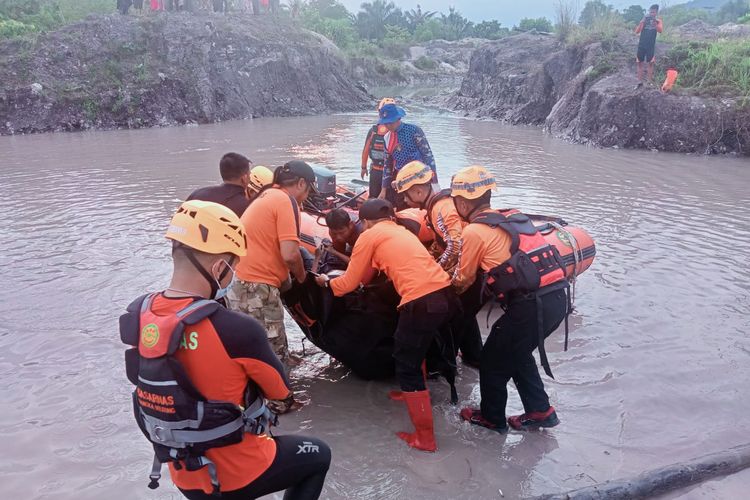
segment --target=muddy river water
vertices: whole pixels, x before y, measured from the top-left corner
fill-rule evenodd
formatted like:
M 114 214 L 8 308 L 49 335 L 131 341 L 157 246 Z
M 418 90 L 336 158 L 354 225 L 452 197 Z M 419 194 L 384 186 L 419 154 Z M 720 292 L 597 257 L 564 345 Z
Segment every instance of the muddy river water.
M 734 158 L 711 158 L 641 152 L 593 149 L 559 142 L 536 130 L 468 120 L 420 109 L 408 118 L 423 126 L 432 145 L 444 183 L 456 169 L 475 163 L 491 167 L 502 183 L 495 204 L 558 215 L 589 230 L 597 241 L 598 255 L 593 267 L 579 279 L 568 353 L 562 350 L 562 331 L 548 339 L 548 352 L 557 381 L 544 379 L 562 424 L 546 432 L 500 435 L 461 423 L 443 382 L 431 382 L 439 453 L 427 454 L 409 449 L 392 433 L 410 428 L 404 407 L 386 398 L 395 382 L 362 382 L 320 353 L 313 353 L 294 375 L 296 387 L 309 404 L 298 413 L 283 417 L 277 433 L 304 433 L 321 437 L 332 445 L 334 457 L 323 498 L 501 498 L 516 498 L 561 491 L 626 476 L 749 441 L 750 411 L 750 160 Z M 145 488 L 152 452 L 133 422 L 116 318 L 136 295 L 166 286 L 170 269 L 169 246 L 162 236 L 174 208 L 192 189 L 218 181 L 218 158 L 227 151 L 244 152 L 258 164 L 274 165 L 296 156 L 335 168 L 340 182 L 357 176 L 362 143 L 372 116 L 364 113 L 323 117 L 268 119 L 195 127 L 0 138 L 0 262 L 2 270 L 0 292 L 0 443 L 0 469 L 2 498 L 148 499 L 180 497 L 168 480 L 156 492 Z M 478 401 L 477 371 L 461 367 L 459 390 L 462 405 Z M 509 414 L 522 409 L 514 389 L 509 400 Z M 292 349 L 301 350 L 301 333 L 293 331 Z

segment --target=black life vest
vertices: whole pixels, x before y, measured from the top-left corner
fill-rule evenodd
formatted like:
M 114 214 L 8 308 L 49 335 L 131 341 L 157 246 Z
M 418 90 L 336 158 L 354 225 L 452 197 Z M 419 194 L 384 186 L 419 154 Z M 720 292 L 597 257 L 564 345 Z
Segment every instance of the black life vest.
M 547 242 L 534 225 L 529 217 L 517 210 L 482 213 L 470 222 L 478 223 L 501 229 L 507 232 L 511 238 L 510 258 L 487 272 L 487 285 L 493 295 L 501 299 L 506 299 L 513 293 L 526 293 L 533 292 L 557 282 L 565 281 L 564 269 L 558 250 Z
M 196 300 L 172 316 L 158 316 L 150 310 L 156 293 L 141 297 L 129 305 L 126 313 L 120 317 L 120 333 L 122 342 L 133 347 L 125 352 L 127 378 L 136 386 L 133 392 L 133 406 L 135 418 L 142 432 L 152 444 L 155 452 L 148 488 L 155 489 L 161 476 L 161 464 L 174 461 L 175 467 L 195 471 L 207 466 L 215 495 L 221 492 L 215 464 L 205 456 L 206 450 L 235 444 L 242 441 L 244 433 L 262 434 L 276 421 L 276 417 L 266 408 L 264 400 L 250 384 L 245 395 L 245 409 L 231 402 L 207 400 L 190 381 L 184 368 L 174 355 L 184 340 L 185 325 L 193 325 L 210 316 L 221 306 L 213 300 Z
M 436 230 L 436 226 L 432 218 L 432 210 L 437 202 L 443 199 L 450 198 L 451 194 L 451 189 L 443 189 L 433 196 L 428 202 L 426 208 L 426 221 L 427 225 L 435 235 L 436 240 L 441 247 L 444 248 L 448 245 L 443 238 L 441 232 Z
M 371 140 L 368 155 L 374 165 L 383 167 L 385 161 L 386 151 L 385 135 L 379 133 L 379 125 L 374 125 L 371 130 Z

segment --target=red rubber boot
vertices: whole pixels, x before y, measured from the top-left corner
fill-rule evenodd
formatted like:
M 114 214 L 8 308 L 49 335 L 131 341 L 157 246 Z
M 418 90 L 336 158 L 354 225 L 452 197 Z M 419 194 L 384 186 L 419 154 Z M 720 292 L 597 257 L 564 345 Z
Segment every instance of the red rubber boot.
M 410 418 L 415 428 L 415 433 L 399 432 L 396 435 L 410 446 L 417 449 L 430 452 L 435 452 L 437 448 L 434 435 L 434 425 L 429 392 L 427 389 L 422 391 L 406 392 L 403 393 L 403 399 L 406 404 Z

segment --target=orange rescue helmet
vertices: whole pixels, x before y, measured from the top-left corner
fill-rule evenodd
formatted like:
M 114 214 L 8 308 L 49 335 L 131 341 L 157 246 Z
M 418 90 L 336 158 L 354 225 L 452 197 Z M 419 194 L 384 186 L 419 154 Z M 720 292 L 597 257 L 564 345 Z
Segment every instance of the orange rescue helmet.
M 377 108 L 378 112 L 384 106 L 388 104 L 395 104 L 396 102 L 394 98 L 387 97 L 380 100 L 378 105 Z
M 258 192 L 266 185 L 273 183 L 273 172 L 267 167 L 258 165 L 251 169 L 249 176 L 248 187 L 257 192 Z
M 183 244 L 193 249 L 210 254 L 230 253 L 243 258 L 246 254 L 247 247 L 243 225 L 238 216 L 230 209 L 217 203 L 198 200 L 192 200 L 182 203 L 173 217 L 167 230 L 165 237 Z
M 403 193 L 413 186 L 430 183 L 433 178 L 433 173 L 430 167 L 418 160 L 415 160 L 408 163 L 398 171 L 394 185 L 395 189 L 398 193 Z
M 485 167 L 479 166 L 471 166 L 460 170 L 454 175 L 451 181 L 451 196 L 455 197 L 459 196 L 471 200 L 479 198 L 485 193 L 497 187 L 495 179 L 489 171 Z

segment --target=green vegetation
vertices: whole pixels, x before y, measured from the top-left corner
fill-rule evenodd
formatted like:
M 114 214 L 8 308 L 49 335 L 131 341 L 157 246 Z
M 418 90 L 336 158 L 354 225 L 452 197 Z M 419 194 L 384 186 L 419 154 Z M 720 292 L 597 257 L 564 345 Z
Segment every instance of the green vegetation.
M 346 8 L 336 0 L 294 0 L 290 11 L 301 23 L 303 27 L 322 34 L 330 39 L 338 46 L 348 52 L 358 55 L 365 53 L 373 55 L 381 53 L 391 57 L 401 57 L 408 46 L 436 39 L 457 40 L 469 37 L 478 37 L 490 39 L 497 39 L 509 34 L 510 30 L 502 27 L 498 21 L 492 20 L 476 24 L 468 20 L 455 7 L 450 7 L 447 13 L 440 13 L 433 11 L 423 11 L 419 5 L 414 9 L 403 11 L 390 1 L 384 0 L 374 0 L 362 3 L 360 11 L 355 14 L 348 12 Z
M 79 20 L 93 13 L 110 13 L 114 11 L 114 0 L 0 0 L 0 38 L 8 38 L 34 32 L 51 30 L 65 24 Z
M 678 86 L 705 95 L 743 96 L 745 104 L 750 104 L 750 39 L 722 40 L 710 42 L 681 42 L 677 40 L 664 59 L 659 64 L 662 80 L 665 68 L 673 66 L 679 70 Z M 578 14 L 575 0 L 558 0 L 556 4 L 555 29 L 560 40 L 573 45 L 601 42 L 601 53 L 597 62 L 587 76 L 588 80 L 592 81 L 616 70 L 619 64 L 614 62 L 623 51 L 620 35 L 632 33 L 632 29 L 643 17 L 645 10 L 639 5 L 632 5 L 620 11 L 600 0 L 590 0 L 585 3 L 582 10 Z M 714 23 L 750 21 L 750 2 L 746 0 L 732 0 L 713 13 L 700 9 L 691 9 L 681 5 L 665 9 L 660 14 L 663 18 L 667 29 L 694 19 Z
M 415 60 L 414 65 L 421 70 L 430 71 L 437 69 L 439 63 L 433 59 L 426 56 L 422 56 Z
M 692 42 L 675 45 L 668 53 L 666 59 L 667 65 L 677 67 L 680 72 L 678 82 L 679 86 L 696 89 L 704 93 L 712 95 L 724 93 L 743 96 L 746 102 L 750 99 L 750 39 L 732 41 L 702 42 Z
M 553 26 L 551 21 L 543 17 L 534 19 L 532 18 L 524 18 L 520 20 L 519 25 L 515 29 L 519 31 L 527 32 L 528 31 L 549 32 L 553 31 Z
M 724 4 L 715 12 L 699 8 L 692 8 L 688 5 L 683 4 L 665 8 L 660 14 L 668 26 L 679 26 L 693 20 L 700 20 L 710 24 L 718 25 L 730 22 L 743 22 L 743 16 L 750 14 L 750 2 L 747 0 L 731 0 Z
M 453 41 L 471 37 L 497 39 L 510 35 L 511 30 L 503 27 L 497 20 L 491 20 L 476 24 L 468 20 L 453 6 L 447 12 L 423 11 L 419 5 L 414 9 L 403 11 L 389 0 L 374 0 L 362 3 L 360 11 L 355 14 L 351 13 L 337 0 L 292 0 L 288 13 L 304 27 L 327 37 L 351 58 L 368 59 L 405 59 L 410 46 L 437 39 Z M 427 58 L 421 58 L 414 63 L 417 68 L 428 71 L 437 68 L 437 62 Z M 388 67 L 388 74 L 399 73 L 394 67 Z M 553 29 L 548 20 L 544 28 Z
M 620 11 L 600 0 L 588 0 L 580 11 L 577 25 L 574 20 L 578 9 L 577 0 L 556 0 L 555 30 L 559 38 L 564 41 L 578 43 L 602 39 L 610 39 L 627 29 L 632 30 L 643 18 L 646 12 L 646 7 L 634 4 Z M 713 12 L 683 4 L 665 8 L 658 13 L 667 27 L 676 27 L 696 19 L 715 25 L 731 22 L 750 23 L 750 0 L 731 0 Z

